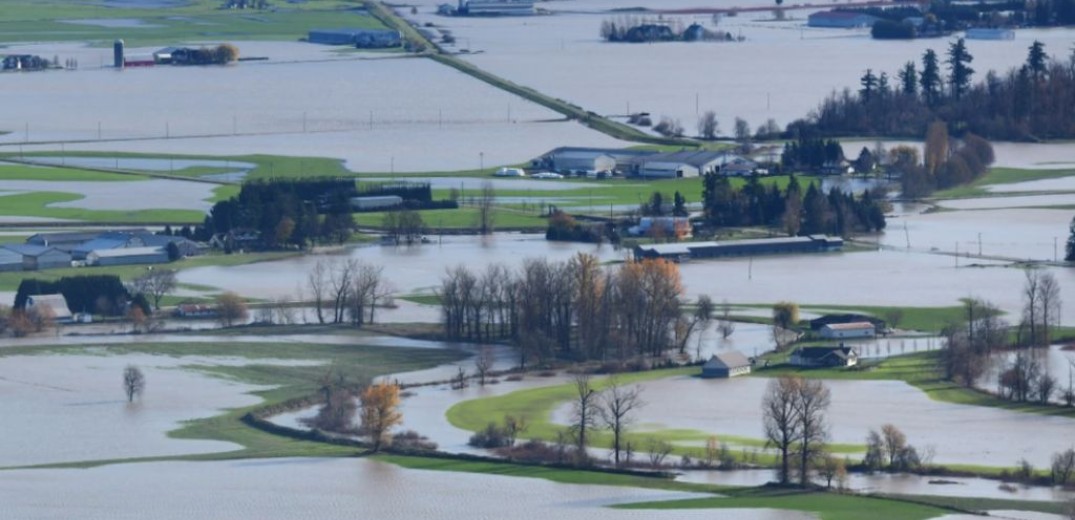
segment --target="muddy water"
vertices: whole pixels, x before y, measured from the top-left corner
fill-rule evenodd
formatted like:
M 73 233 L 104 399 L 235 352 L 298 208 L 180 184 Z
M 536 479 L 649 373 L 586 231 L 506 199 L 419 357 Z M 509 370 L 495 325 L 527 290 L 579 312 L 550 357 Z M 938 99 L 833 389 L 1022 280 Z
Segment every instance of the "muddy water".
M 605 506 L 618 503 L 686 498 L 698 495 L 614 487 L 558 484 L 536 479 L 412 470 L 364 459 L 275 459 L 219 462 L 167 462 L 108 466 L 85 470 L 29 470 L 0 472 L 0 502 L 4 502 L 4 516 L 30 520 L 78 518 L 90 520 L 222 518 L 295 519 L 348 519 L 361 518 L 393 520 L 424 518 L 495 518 L 587 520 L 622 519 L 740 519 L 751 520 L 808 519 L 811 515 L 769 510 L 673 511 L 669 512 L 613 510 Z
M 960 254 L 976 256 L 980 253 L 987 256 L 1051 261 L 1063 258 L 1067 227 L 1072 217 L 1072 212 L 1067 210 L 1029 209 L 1005 209 L 1001 210 L 980 210 L 952 211 L 904 215 L 895 219 L 890 219 L 888 228 L 880 238 L 880 242 L 887 247 L 902 249 L 909 247 L 916 251 L 942 251 L 955 253 L 957 246 Z M 976 261 L 970 258 L 966 263 Z

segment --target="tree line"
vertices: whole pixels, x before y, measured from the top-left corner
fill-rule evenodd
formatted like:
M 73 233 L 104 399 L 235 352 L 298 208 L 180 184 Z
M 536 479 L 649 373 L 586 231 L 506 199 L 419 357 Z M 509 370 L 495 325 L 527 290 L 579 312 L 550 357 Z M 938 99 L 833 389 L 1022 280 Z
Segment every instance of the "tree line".
M 1052 273 L 1029 269 L 1025 273 L 1024 286 L 1022 292 L 1024 307 L 1018 323 L 1014 326 L 1002 319 L 1000 310 L 990 302 L 975 298 L 964 299 L 962 319 L 945 327 L 942 332 L 945 340 L 940 356 L 940 366 L 945 378 L 968 388 L 974 388 L 994 363 L 1000 363 L 997 393 L 1002 398 L 1014 401 L 1048 404 L 1057 396 L 1066 406 L 1075 406 L 1075 389 L 1070 381 L 1065 389 L 1048 371 L 1046 365 L 1047 350 L 1054 338 L 1055 329 L 1059 326 L 1061 299 L 1059 283 Z
M 837 236 L 847 236 L 856 232 L 868 232 L 884 229 L 886 224 L 884 214 L 884 197 L 867 190 L 857 197 L 834 188 L 826 195 L 812 182 L 804 192 L 796 177 L 792 176 L 783 192 L 773 184 L 767 188 L 753 175 L 742 188 L 735 188 L 727 177 L 708 173 L 703 179 L 703 209 L 705 222 L 712 227 L 766 226 L 781 229 L 790 236 L 827 233 Z
M 860 88 L 856 93 L 849 89 L 831 93 L 808 117 L 788 124 L 787 135 L 859 136 L 864 135 L 893 136 L 920 136 L 936 120 L 946 121 L 958 136 L 968 132 L 990 139 L 1017 140 L 1059 139 L 1075 137 L 1075 52 L 1065 61 L 1053 59 L 1046 53 L 1044 44 L 1036 40 L 1029 48 L 1024 64 L 1005 73 L 990 71 L 974 83 L 973 56 L 969 53 L 962 38 L 950 44 L 944 60 L 931 48 L 922 55 L 920 66 L 910 60 L 892 75 L 868 69 L 860 79 Z
M 194 233 L 205 241 L 214 234 L 245 230 L 256 231 L 258 246 L 268 249 L 293 247 L 303 249 L 318 242 L 341 243 L 347 240 L 355 229 L 349 199 L 357 194 L 354 181 L 348 179 L 315 178 L 297 180 L 281 179 L 245 182 L 237 195 L 213 205 L 200 230 Z
M 377 308 L 389 304 L 395 288 L 383 275 L 383 267 L 348 258 L 335 260 L 318 260 L 307 275 L 307 287 L 313 300 L 316 317 L 319 323 L 348 323 L 360 327 L 365 324 L 374 322 Z
M 513 340 L 520 348 L 520 365 L 530 360 L 541 362 L 556 357 L 579 360 L 616 360 L 623 362 L 635 356 L 658 356 L 675 345 L 676 322 L 689 319 L 681 316 L 682 287 L 677 266 L 664 260 L 629 261 L 617 267 L 603 267 L 595 256 L 581 253 L 567 261 L 557 262 L 541 259 L 527 259 L 516 272 L 500 264 L 489 265 L 483 272 L 460 266 L 448 269 L 436 293 L 440 302 L 444 333 L 451 339 L 483 342 L 498 339 Z
M 63 295 L 71 312 L 95 313 L 110 316 L 122 316 L 132 296 L 117 275 L 82 275 L 78 276 L 63 277 L 55 281 L 30 278 L 23 279 L 18 286 L 14 303 L 14 310 L 19 311 L 25 310 L 28 297 L 36 295 L 59 294 Z M 146 313 L 150 311 L 148 303 L 143 298 L 141 302 Z

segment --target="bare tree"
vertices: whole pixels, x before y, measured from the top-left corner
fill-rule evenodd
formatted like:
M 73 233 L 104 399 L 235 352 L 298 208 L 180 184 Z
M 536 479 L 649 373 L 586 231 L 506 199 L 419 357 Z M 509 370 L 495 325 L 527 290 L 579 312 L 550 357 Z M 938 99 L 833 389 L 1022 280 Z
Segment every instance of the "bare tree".
M 1038 288 L 1039 295 L 1038 298 L 1040 309 L 1039 313 L 1041 322 L 1040 333 L 1041 331 L 1041 345 L 1047 347 L 1052 341 L 1051 329 L 1059 323 L 1060 307 L 1061 304 L 1059 283 L 1053 274 L 1047 272 L 1040 277 L 1040 282 Z
M 694 311 L 690 313 L 689 317 L 680 315 L 676 323 L 677 346 L 680 354 L 684 354 L 691 335 L 698 327 L 703 333 L 713 319 L 714 305 L 711 299 L 708 295 L 700 295 Z
M 801 424 L 799 416 L 800 410 L 796 403 L 802 381 L 800 378 L 784 376 L 769 381 L 762 403 L 763 423 L 766 445 L 774 447 L 778 452 L 779 458 L 778 477 L 781 484 L 787 484 L 790 479 L 790 458 L 796 445 L 802 437 Z
M 478 376 L 480 385 L 485 386 L 486 382 L 486 378 L 493 365 L 494 358 L 492 350 L 489 345 L 483 345 L 475 358 L 475 370 Z
M 357 261 L 352 259 L 337 261 L 332 267 L 329 276 L 329 294 L 333 301 L 333 323 L 343 323 L 345 318 L 346 312 L 349 306 L 349 298 L 352 294 L 353 290 L 352 285 L 354 277 L 356 277 L 359 265 Z
M 735 327 L 735 323 L 731 318 L 731 307 L 727 300 L 723 300 L 721 307 L 721 313 L 718 322 L 718 329 L 721 334 L 722 338 L 726 339 L 734 333 Z
M 840 467 L 843 463 L 842 460 L 830 454 L 825 454 L 818 465 L 818 473 L 826 482 L 826 487 L 831 489 L 833 480 L 840 472 Z
M 483 181 L 479 197 L 477 202 L 478 206 L 478 226 L 480 234 L 484 235 L 491 234 L 494 228 L 495 212 L 495 191 L 493 185 L 490 181 Z
M 583 374 L 577 374 L 575 378 L 575 398 L 572 419 L 571 431 L 573 435 L 579 455 L 581 461 L 586 459 L 586 448 L 589 431 L 597 427 L 600 414 L 599 397 L 599 392 L 594 389 L 591 383 L 589 375 Z
M 895 426 L 891 424 L 886 424 L 882 426 L 881 433 L 884 451 L 887 456 L 889 465 L 891 467 L 895 466 L 900 453 L 906 448 L 907 442 L 906 435 Z
M 801 380 L 797 388 L 796 405 L 800 427 L 800 446 L 798 452 L 799 458 L 800 484 L 804 486 L 809 485 L 809 469 L 813 466 L 813 462 L 824 454 L 825 444 L 828 437 L 828 430 L 825 413 L 831 402 L 830 390 L 819 380 Z
M 640 398 L 641 388 L 636 386 L 629 388 L 623 386 L 617 378 L 613 376 L 608 387 L 603 394 L 601 414 L 605 424 L 610 430 L 613 436 L 612 447 L 615 465 L 619 466 L 621 462 L 621 452 L 623 448 L 624 435 L 631 421 L 629 416 L 632 411 L 643 406 L 644 402 Z
M 672 444 L 668 442 L 655 437 L 652 437 L 648 439 L 646 447 L 650 461 L 651 467 L 655 469 L 660 467 L 669 454 L 672 452 L 673 448 Z
M 244 322 L 248 317 L 248 312 L 247 305 L 240 296 L 233 292 L 225 292 L 216 297 L 216 306 L 219 320 L 224 327 L 230 327 L 234 325 L 238 322 Z
M 1067 484 L 1075 471 L 1075 450 L 1069 449 L 1066 451 L 1054 454 L 1052 458 L 1051 471 L 1051 479 L 1053 484 L 1063 486 Z
M 145 378 L 140 369 L 132 365 L 128 365 L 125 369 L 123 375 L 123 388 L 129 402 L 133 402 L 134 396 L 139 396 L 143 393 L 145 386 Z
M 715 111 L 707 111 L 699 118 L 698 125 L 698 134 L 704 139 L 710 140 L 715 139 L 719 131 L 719 126 Z
M 171 269 L 154 269 L 153 266 L 149 266 L 146 272 L 132 281 L 131 286 L 132 292 L 136 294 L 142 294 L 152 298 L 154 308 L 160 310 L 160 301 L 165 295 L 175 290 L 177 284 L 176 277 L 176 271 Z
M 1029 328 L 1029 346 L 1037 346 L 1039 343 L 1038 329 L 1039 317 L 1038 313 L 1040 308 L 1039 299 L 1040 292 L 1039 288 L 1040 282 L 1040 276 L 1037 269 L 1029 268 L 1024 271 L 1025 275 L 1025 282 L 1023 290 L 1024 308 L 1024 321 Z
M 318 260 L 308 275 L 308 282 L 314 301 L 315 309 L 317 317 L 319 323 L 324 324 L 325 320 L 323 307 L 326 290 L 327 267 L 325 261 Z

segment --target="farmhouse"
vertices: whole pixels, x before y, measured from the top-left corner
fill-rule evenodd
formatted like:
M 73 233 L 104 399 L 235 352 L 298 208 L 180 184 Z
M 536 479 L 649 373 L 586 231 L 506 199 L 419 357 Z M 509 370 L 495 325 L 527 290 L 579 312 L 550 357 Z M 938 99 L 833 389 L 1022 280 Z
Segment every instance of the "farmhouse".
M 841 346 L 835 347 L 801 347 L 792 352 L 789 360 L 792 365 L 800 367 L 846 367 L 855 366 L 858 361 L 858 355 L 856 350 L 850 347 Z
M 706 378 L 729 378 L 750 373 L 752 364 L 743 354 L 737 351 L 729 351 L 715 354 L 703 365 L 701 377 Z
M 750 256 L 759 255 L 822 252 L 838 250 L 842 248 L 843 242 L 841 238 L 822 235 L 813 235 L 804 237 L 792 237 L 768 239 L 752 239 L 728 241 L 712 241 L 675 244 L 652 244 L 635 246 L 634 253 L 636 258 L 663 258 L 677 260 L 712 258 L 731 256 Z
M 826 28 L 863 28 L 872 27 L 879 18 L 869 15 L 861 13 L 840 11 L 827 11 L 823 12 L 819 12 L 809 15 L 807 24 L 809 27 Z
M 843 323 L 823 325 L 819 330 L 821 336 L 828 339 L 872 338 L 876 336 L 876 328 L 873 323 L 867 322 L 853 322 L 851 323 Z
M 23 244 L 24 245 L 8 245 L 6 248 L 22 256 L 22 270 L 26 271 L 65 267 L 71 267 L 71 255 L 54 247 Z
M 72 321 L 72 314 L 69 309 L 66 300 L 62 294 L 49 294 L 47 295 L 31 295 L 27 297 L 25 310 L 30 311 L 36 311 L 42 315 L 50 317 L 58 322 L 68 322 Z
M 87 254 L 86 259 L 87 264 L 97 266 L 146 264 L 165 263 L 169 261 L 167 252 L 162 247 L 135 247 L 94 250 Z

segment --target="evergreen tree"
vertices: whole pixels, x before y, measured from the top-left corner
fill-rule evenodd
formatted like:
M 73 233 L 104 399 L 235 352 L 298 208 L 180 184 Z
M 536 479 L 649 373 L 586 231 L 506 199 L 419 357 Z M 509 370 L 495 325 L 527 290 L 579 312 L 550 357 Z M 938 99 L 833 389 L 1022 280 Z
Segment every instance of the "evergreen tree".
M 1048 57 L 1044 50 L 1044 45 L 1042 42 L 1035 40 L 1029 50 L 1026 65 L 1028 69 L 1035 81 L 1041 81 L 1044 77 L 1047 71 L 1047 63 Z
M 917 85 L 918 81 L 917 72 L 913 61 L 908 61 L 898 73 L 898 78 L 900 82 L 900 89 L 901 93 L 912 96 L 917 95 Z
M 973 58 L 966 49 L 964 39 L 961 38 L 949 46 L 947 65 L 950 71 L 949 80 L 952 96 L 957 100 L 961 99 L 965 93 L 969 90 L 970 84 L 970 79 L 975 71 L 967 65 L 972 62 Z
M 923 98 L 929 106 L 933 106 L 939 99 L 942 80 L 940 76 L 940 72 L 937 55 L 932 49 L 928 49 L 923 56 L 923 65 L 919 80 L 920 85 Z
M 860 93 L 860 97 L 863 103 L 869 103 L 873 95 L 877 88 L 878 80 L 876 76 L 872 73 L 872 69 L 867 69 L 865 74 L 860 79 L 860 83 L 862 87 L 859 92 Z

